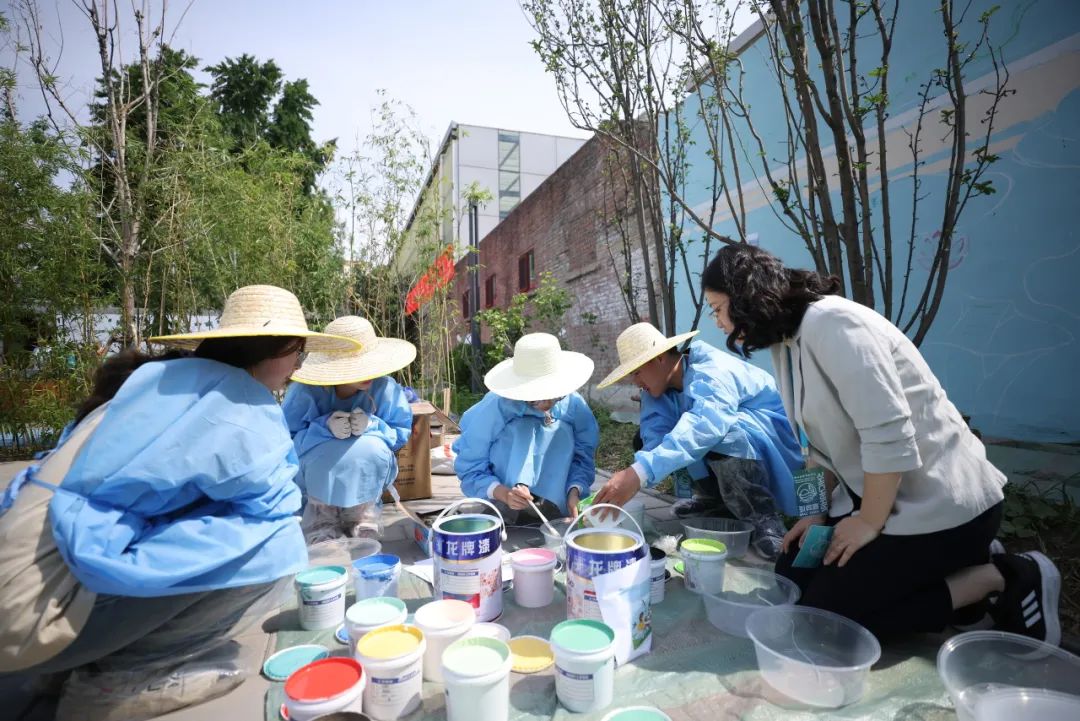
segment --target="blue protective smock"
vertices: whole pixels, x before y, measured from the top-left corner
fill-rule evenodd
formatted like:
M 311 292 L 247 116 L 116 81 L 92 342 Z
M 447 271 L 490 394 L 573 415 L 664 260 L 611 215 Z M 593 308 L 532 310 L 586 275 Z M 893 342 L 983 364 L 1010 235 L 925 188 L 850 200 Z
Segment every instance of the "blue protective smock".
M 460 479 L 462 491 L 468 497 L 489 499 L 491 484 L 498 483 L 509 488 L 519 484 L 527 485 L 531 492 L 557 505 L 566 514 L 566 496 L 571 488 L 578 488 L 582 496 L 587 495 L 595 477 L 595 453 L 599 439 L 599 429 L 591 409 L 579 394 L 573 393 L 560 400 L 549 412 L 555 421 L 548 425 L 544 425 L 544 414 L 522 401 L 508 400 L 489 391 L 482 400 L 464 413 L 460 423 L 461 435 L 454 445 L 456 473 Z
M 350 507 L 377 500 L 385 489 L 396 479 L 398 471 L 396 452 L 408 442 L 412 427 L 412 412 L 404 389 L 389 376 L 375 378 L 369 388 L 344 399 L 338 398 L 334 387 L 291 383 L 282 407 L 301 464 L 297 482 L 314 500 L 338 507 Z M 351 411 L 359 407 L 369 415 L 369 423 L 363 435 L 336 439 L 325 424 L 334 411 Z
M 796 513 L 793 472 L 802 465 L 801 453 L 772 376 L 753 365 L 700 341 L 693 341 L 683 359 L 683 387 L 681 391 L 670 389 L 659 398 L 642 393 L 640 433 L 644 448 L 635 454 L 635 462 L 645 469 L 647 477 L 641 480 L 650 486 L 684 467 L 693 479 L 703 479 L 709 474 L 703 459 L 709 452 L 761 461 L 767 470 L 771 491 L 780 509 L 789 514 Z
M 75 576 L 85 587 L 100 594 L 154 597 L 265 583 L 304 569 L 308 556 L 298 517 L 302 496 L 293 481 L 298 464 L 279 404 L 269 390 L 245 371 L 213 360 L 189 358 L 143 364 L 124 382 L 58 488 L 49 506 L 49 518 L 59 551 Z M 33 466 L 8 488 L 5 500 L 8 506 L 22 483 L 35 482 Z

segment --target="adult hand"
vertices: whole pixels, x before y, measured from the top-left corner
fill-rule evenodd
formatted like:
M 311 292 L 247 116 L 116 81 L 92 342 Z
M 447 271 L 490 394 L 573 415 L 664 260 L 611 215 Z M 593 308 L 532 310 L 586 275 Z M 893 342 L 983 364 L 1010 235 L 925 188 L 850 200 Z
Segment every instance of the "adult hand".
M 817 514 L 800 518 L 785 535 L 782 542 L 782 552 L 787 553 L 793 542 L 796 548 L 801 548 L 805 536 L 811 526 L 816 525 L 825 525 L 827 520 L 826 514 Z
M 350 424 L 351 434 L 355 436 L 362 435 L 368 426 L 370 418 L 367 413 L 360 409 L 354 409 L 350 415 Z
M 567 501 L 568 517 L 575 521 L 578 515 L 578 510 L 577 506 L 580 500 L 580 492 L 578 488 L 574 487 L 567 493 Z
M 824 564 L 828 565 L 837 562 L 838 567 L 843 567 L 857 551 L 872 541 L 880 534 L 880 530 L 875 528 L 858 516 L 849 516 L 836 524 L 831 542 L 824 558 Z
M 334 411 L 328 418 L 326 422 L 327 428 L 335 438 L 340 439 L 348 438 L 351 434 L 350 414 L 345 411 Z
M 612 504 L 621 507 L 632 498 L 641 489 L 641 481 L 637 474 L 631 466 L 613 474 L 596 495 L 593 505 L 604 503 Z M 610 514 L 615 513 L 608 509 L 602 509 L 600 518 L 605 519 Z
M 519 485 L 513 488 L 509 488 L 500 485 L 495 488 L 494 495 L 496 499 L 504 503 L 513 510 L 522 510 L 529 507 L 529 501 L 533 499 L 527 487 Z

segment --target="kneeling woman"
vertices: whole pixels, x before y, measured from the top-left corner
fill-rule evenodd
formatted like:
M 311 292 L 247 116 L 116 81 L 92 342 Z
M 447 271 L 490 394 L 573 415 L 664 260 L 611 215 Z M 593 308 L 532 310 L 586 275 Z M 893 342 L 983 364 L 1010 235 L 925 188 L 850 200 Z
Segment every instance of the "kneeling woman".
M 466 411 L 461 420 L 461 435 L 454 445 L 456 470 L 464 496 L 493 500 L 512 516 L 509 522 L 522 522 L 518 515 L 530 517 L 529 500 L 539 505 L 544 514 L 573 515 L 581 495 L 587 493 L 595 477 L 595 455 L 600 433 L 593 412 L 576 390 L 587 382 L 593 371 L 593 361 L 582 354 L 561 350 L 557 337 L 543 333 L 525 335 L 516 343 L 513 357 L 496 365 L 483 379 L 490 392 L 478 403 Z

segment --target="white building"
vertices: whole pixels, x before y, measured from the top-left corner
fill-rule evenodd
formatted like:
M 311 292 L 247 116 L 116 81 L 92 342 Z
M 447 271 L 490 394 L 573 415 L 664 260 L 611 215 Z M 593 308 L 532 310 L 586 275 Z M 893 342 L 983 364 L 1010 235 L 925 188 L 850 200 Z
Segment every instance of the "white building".
M 463 191 L 474 183 L 491 193 L 492 200 L 479 207 L 479 241 L 488 233 L 551 174 L 587 141 L 583 139 L 461 124 L 451 123 L 436 154 L 423 189 L 413 208 L 406 230 L 407 239 L 394 262 L 398 268 L 405 269 L 429 263 L 432 258 L 420 251 L 426 246 L 433 249 L 457 243 L 456 259 L 464 255 L 468 242 L 468 219 Z M 431 231 L 437 222 L 438 237 Z

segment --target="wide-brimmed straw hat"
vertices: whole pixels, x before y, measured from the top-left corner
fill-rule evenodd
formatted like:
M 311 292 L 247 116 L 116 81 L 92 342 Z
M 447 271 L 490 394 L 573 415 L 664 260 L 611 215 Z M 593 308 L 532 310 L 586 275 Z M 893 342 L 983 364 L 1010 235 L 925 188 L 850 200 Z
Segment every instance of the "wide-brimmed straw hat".
M 387 375 L 408 365 L 416 358 L 417 350 L 413 344 L 404 340 L 379 337 L 368 320 L 357 316 L 346 316 L 336 319 L 326 326 L 325 333 L 348 337 L 359 342 L 361 350 L 345 353 L 310 353 L 291 379 L 304 384 L 321 386 L 340 385 L 360 382 Z
M 484 382 L 488 389 L 500 396 L 513 400 L 536 401 L 560 398 L 574 392 L 588 381 L 594 370 L 594 362 L 584 354 L 562 350 L 556 337 L 546 333 L 534 333 L 522 336 L 515 345 L 513 356 L 499 363 L 485 375 Z
M 648 322 L 642 322 L 630 326 L 619 335 L 615 342 L 620 364 L 597 385 L 597 389 L 602 389 L 615 383 L 636 370 L 646 363 L 698 334 L 697 330 L 676 335 L 669 338 Z
M 354 339 L 309 330 L 300 304 L 295 295 L 284 289 L 268 285 L 252 285 L 239 288 L 227 298 L 218 326 L 211 330 L 151 337 L 147 341 L 187 349 L 195 349 L 202 340 L 217 338 L 280 336 L 305 338 L 307 351 L 342 352 L 358 349 L 359 345 Z

